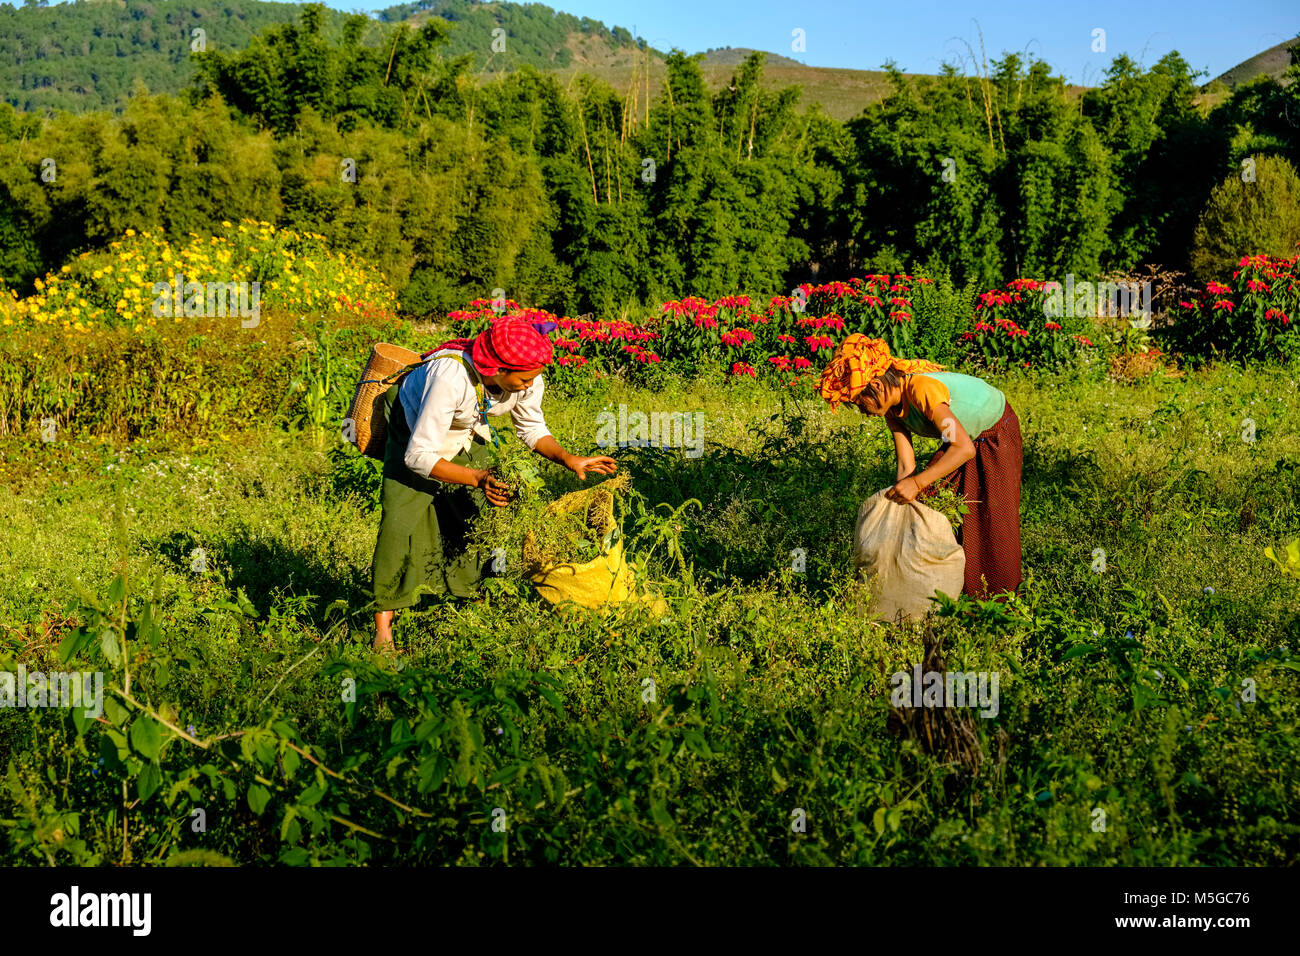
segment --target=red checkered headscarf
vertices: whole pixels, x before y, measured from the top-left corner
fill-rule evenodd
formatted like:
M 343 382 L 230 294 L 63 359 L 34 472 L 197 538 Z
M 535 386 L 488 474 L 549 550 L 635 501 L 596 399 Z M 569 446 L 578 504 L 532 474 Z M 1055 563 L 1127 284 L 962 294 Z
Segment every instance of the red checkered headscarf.
M 497 321 L 474 339 L 456 339 L 445 342 L 422 356 L 424 358 L 438 351 L 450 348 L 468 352 L 475 367 L 480 374 L 490 376 L 503 371 L 525 371 L 540 368 L 550 363 L 553 357 L 553 348 L 550 339 L 538 331 L 527 320 L 503 319 Z

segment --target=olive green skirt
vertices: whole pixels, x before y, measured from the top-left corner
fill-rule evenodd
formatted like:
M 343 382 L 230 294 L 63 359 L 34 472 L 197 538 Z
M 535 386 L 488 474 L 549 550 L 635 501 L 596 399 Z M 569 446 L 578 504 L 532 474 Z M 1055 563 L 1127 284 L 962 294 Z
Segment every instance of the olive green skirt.
M 473 597 L 491 559 L 468 547 L 469 530 L 480 509 L 469 486 L 441 482 L 412 472 L 403 461 L 411 433 L 394 384 L 383 397 L 388 423 L 383 470 L 382 515 L 372 566 L 372 593 L 376 612 L 415 606 L 423 593 Z M 487 445 L 476 437 L 468 452 L 453 457 L 452 463 L 473 468 L 490 467 Z

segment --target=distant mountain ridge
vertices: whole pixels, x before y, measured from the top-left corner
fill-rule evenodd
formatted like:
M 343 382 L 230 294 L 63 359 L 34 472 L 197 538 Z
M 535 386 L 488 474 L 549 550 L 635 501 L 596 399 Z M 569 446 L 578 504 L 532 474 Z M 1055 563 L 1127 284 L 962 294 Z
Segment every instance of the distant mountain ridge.
M 51 7 L 0 5 L 0 97 L 24 111 L 122 109 L 138 84 L 152 92 L 177 94 L 189 84 L 195 72 L 189 58 L 191 45 L 201 40 L 210 49 L 245 49 L 263 29 L 297 21 L 303 5 L 262 0 L 77 0 Z M 477 71 L 488 75 L 529 65 L 567 79 L 577 72 L 587 72 L 621 90 L 648 69 L 651 96 L 658 94 L 664 73 L 663 54 L 623 27 L 572 15 L 536 3 L 473 3 L 466 0 L 423 0 L 391 6 L 375 14 L 362 42 L 377 43 L 383 26 L 404 22 L 416 28 L 437 15 L 453 25 L 445 56 L 471 55 Z M 802 85 L 804 106 L 819 102 L 836 119 L 849 119 L 888 91 L 883 72 L 811 67 L 779 54 L 767 53 L 764 86 Z M 715 90 L 726 84 L 750 50 L 741 47 L 709 50 L 701 62 L 707 80 Z M 327 8 L 326 31 L 337 35 L 349 14 Z
M 1213 81 L 1232 87 L 1242 84 L 1262 75 L 1268 75 L 1276 79 L 1281 78 L 1291 64 L 1290 48 L 1300 46 L 1300 36 L 1282 42 L 1259 53 L 1226 71 Z

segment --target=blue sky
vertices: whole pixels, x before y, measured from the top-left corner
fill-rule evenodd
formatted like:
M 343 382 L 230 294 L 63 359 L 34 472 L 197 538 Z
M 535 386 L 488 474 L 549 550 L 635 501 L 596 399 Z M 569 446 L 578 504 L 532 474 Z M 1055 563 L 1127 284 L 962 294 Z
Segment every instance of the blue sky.
M 553 0 L 548 7 L 631 29 L 661 50 L 677 46 L 691 53 L 724 46 L 762 48 L 816 66 L 877 69 L 891 57 L 906 72 L 936 72 L 943 61 L 966 58 L 966 42 L 978 52 L 980 29 L 990 58 L 1004 51 L 1027 51 L 1073 82 L 1094 83 L 1114 56 L 1123 52 L 1149 66 L 1170 50 L 1177 49 L 1194 69 L 1206 69 L 1210 79 L 1258 52 L 1300 33 L 1300 5 L 1294 0 L 1104 0 L 1076 3 L 1061 0 L 961 2 L 950 0 L 827 2 L 823 0 L 722 2 L 711 0 L 656 0 L 642 3 L 599 0 Z M 338 9 L 378 11 L 392 2 L 331 2 Z M 792 29 L 805 31 L 806 51 L 792 52 Z M 1105 53 L 1093 53 L 1093 30 L 1105 29 Z

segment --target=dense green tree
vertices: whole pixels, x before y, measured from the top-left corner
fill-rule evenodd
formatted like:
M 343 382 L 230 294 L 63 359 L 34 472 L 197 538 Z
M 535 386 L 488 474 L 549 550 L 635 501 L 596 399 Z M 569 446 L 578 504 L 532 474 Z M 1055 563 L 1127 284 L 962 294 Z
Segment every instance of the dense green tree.
M 936 257 L 951 264 L 955 277 L 989 282 L 1003 274 L 1001 210 L 994 189 L 1000 155 L 985 113 L 973 105 L 967 80 L 950 67 L 938 78 L 913 82 L 891 65 L 887 69 L 893 91 L 879 104 L 848 124 L 856 146 L 847 173 L 846 189 L 852 197 L 840 225 L 845 231 L 838 271 L 866 269 L 899 270 L 909 261 Z
M 1300 111 L 1300 65 L 1281 83 L 1265 78 L 1243 86 L 1210 111 L 1182 57 L 1171 53 L 1147 71 L 1118 56 L 1101 86 L 1079 99 L 1043 62 L 1007 54 L 970 77 L 949 66 L 936 77 L 908 78 L 890 67 L 890 94 L 848 124 L 800 107 L 800 89 L 765 85 L 762 54 L 750 55 L 721 88 L 710 90 L 696 56 L 669 53 L 659 94 L 646 112 L 630 96 L 582 73 L 563 83 L 533 63 L 555 37 L 579 32 L 627 45 L 631 37 L 537 7 L 433 0 L 378 22 L 309 4 L 241 39 L 236 29 L 209 29 L 206 50 L 191 55 L 189 30 L 213 11 L 124 0 L 134 27 L 126 44 L 107 4 L 72 3 L 68 22 L 91 25 L 126 50 L 148 47 L 173 66 L 198 64 L 183 98 L 146 91 L 162 74 L 126 71 L 79 95 L 53 74 L 22 73 L 18 87 L 70 98 L 132 88 L 116 113 L 39 115 L 0 107 L 0 146 L 17 159 L 0 167 L 0 279 L 20 287 L 79 252 L 112 242 L 125 229 L 161 226 L 176 239 L 246 215 L 324 234 L 337 246 L 380 263 L 414 311 L 439 311 L 500 288 L 511 298 L 569 312 L 636 310 L 664 296 L 787 293 L 796 282 L 931 265 L 962 284 L 997 284 L 1016 274 L 1052 278 L 1151 263 L 1183 265 L 1212 186 L 1246 157 L 1296 156 Z M 0 5 L 0 52 L 11 48 L 26 71 L 41 37 L 4 31 L 22 11 Z M 481 55 L 492 29 L 506 29 L 508 54 Z M 1206 249 L 1227 215 L 1219 202 L 1198 245 Z M 235 16 L 253 0 L 230 0 Z M 474 74 L 496 55 L 490 76 Z M 421 23 L 391 22 L 418 12 Z M 62 100 L 30 100 L 40 110 Z
M 428 93 L 466 66 L 465 61 L 443 64 L 436 51 L 447 42 L 448 28 L 444 21 L 432 20 L 414 32 L 402 24 L 393 33 L 387 50 L 360 44 L 365 18 L 356 15 L 345 21 L 341 45 L 331 44 L 324 35 L 325 8 L 317 3 L 304 6 L 301 22 L 272 28 L 256 38 L 247 49 L 232 53 L 213 50 L 195 55 L 198 69 L 194 90 L 200 95 L 216 95 L 280 135 L 289 132 L 306 109 L 350 129 L 363 120 L 391 127 L 411 124 L 420 114 L 431 117 Z
M 1194 103 L 1198 92 L 1193 71 L 1176 51 L 1163 57 L 1147 72 L 1123 54 L 1114 60 L 1101 87 L 1084 94 L 1083 112 L 1112 158 L 1118 202 L 1104 260 L 1106 267 L 1126 269 L 1145 259 L 1181 266 L 1184 262 L 1187 237 L 1214 178 L 1210 164 L 1187 161 L 1190 153 L 1222 153 L 1210 136 Z
M 1236 267 L 1243 256 L 1262 254 L 1284 257 L 1297 255 L 1300 242 L 1300 178 L 1291 164 L 1282 157 L 1261 156 L 1251 160 L 1246 169 L 1234 172 L 1214 188 L 1197 226 L 1190 259 L 1193 273 L 1203 281 L 1222 276 Z

